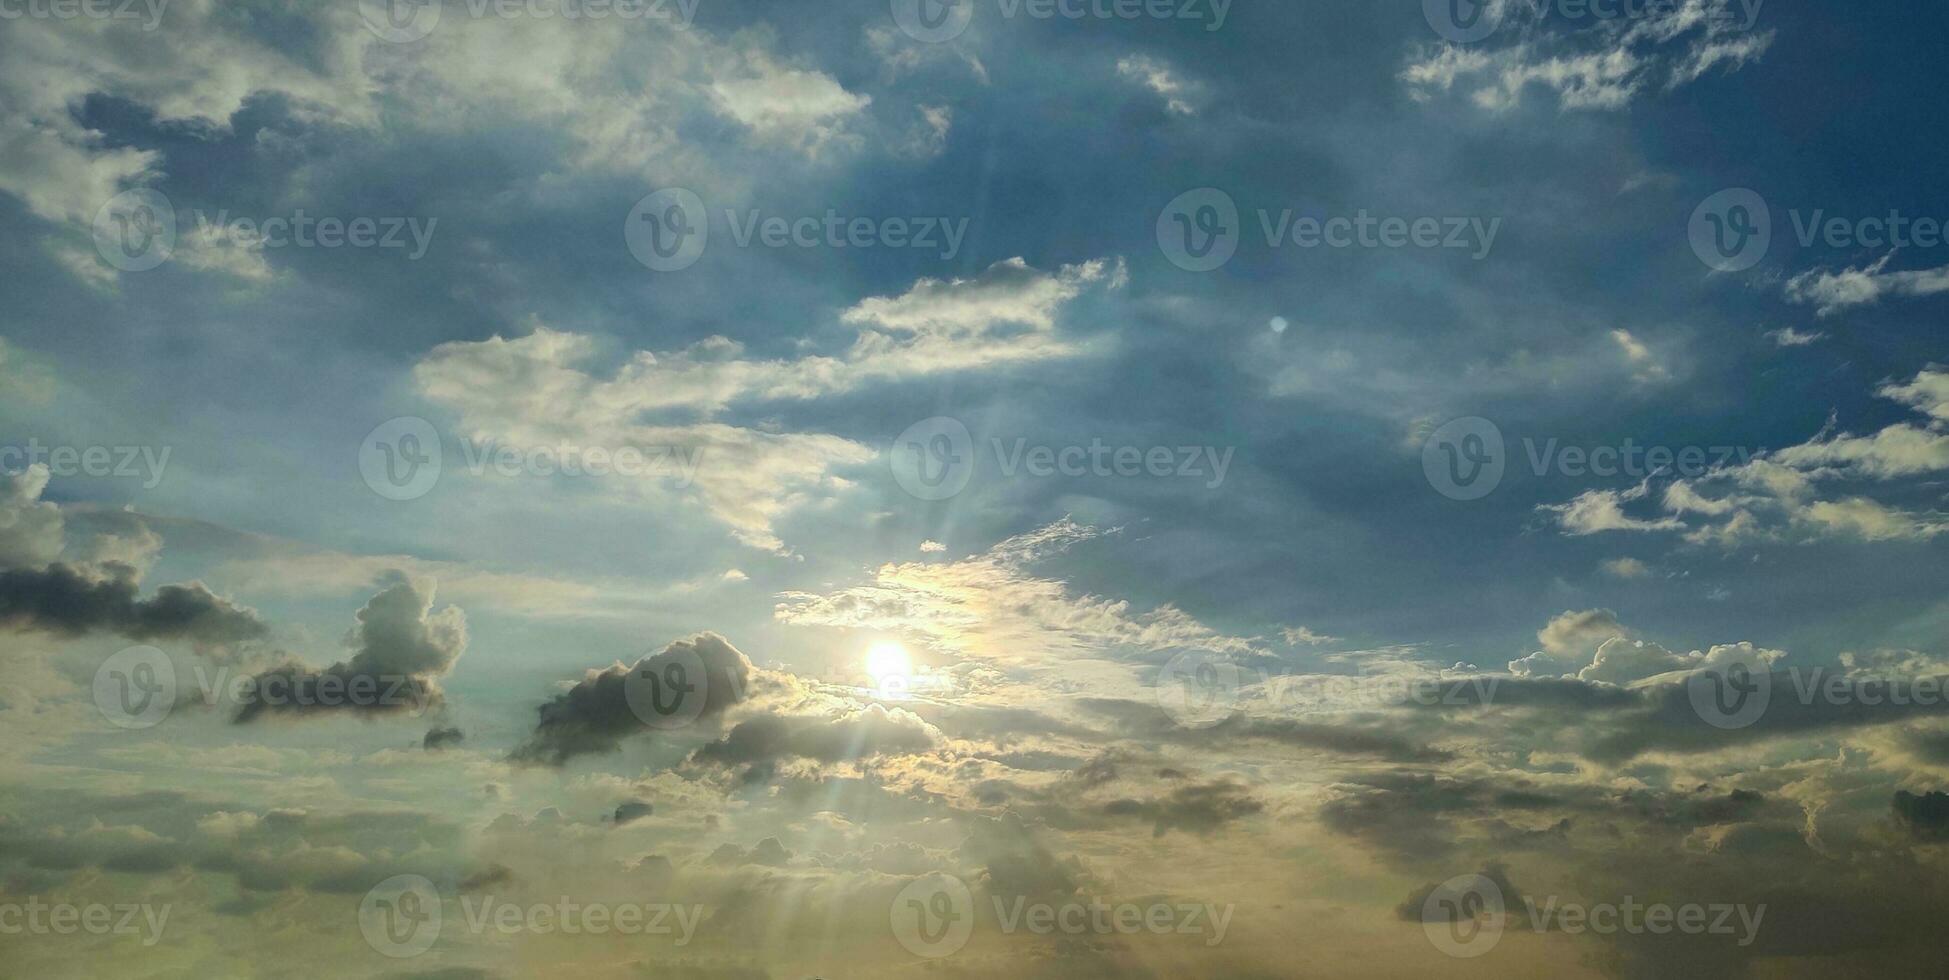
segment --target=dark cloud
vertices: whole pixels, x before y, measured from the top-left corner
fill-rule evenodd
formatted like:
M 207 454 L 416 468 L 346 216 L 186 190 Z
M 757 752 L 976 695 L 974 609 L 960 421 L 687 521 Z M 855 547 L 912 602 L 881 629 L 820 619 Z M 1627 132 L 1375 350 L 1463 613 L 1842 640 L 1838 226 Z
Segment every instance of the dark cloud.
M 1229 823 L 1262 812 L 1266 806 L 1244 784 L 1228 779 L 1221 780 L 1178 787 L 1160 797 L 1149 799 L 1120 799 L 1105 805 L 1104 812 L 1110 816 L 1132 817 L 1153 823 L 1153 836 L 1162 836 L 1172 830 L 1179 830 L 1207 837 Z
M 1183 745 L 1206 747 L 1248 740 L 1344 755 L 1376 757 L 1398 762 L 1440 762 L 1452 758 L 1451 753 L 1427 747 L 1391 731 L 1302 721 L 1290 718 L 1272 718 L 1235 715 L 1217 724 L 1202 728 L 1185 728 L 1158 705 L 1119 699 L 1087 698 L 1078 703 L 1086 711 L 1109 720 L 1120 734 L 1150 741 L 1162 740 Z
M 654 728 L 630 703 L 627 679 L 630 675 L 666 677 L 673 666 L 689 668 L 701 662 L 703 678 L 689 681 L 693 690 L 682 698 L 702 697 L 694 719 L 711 719 L 744 698 L 754 669 L 749 659 L 721 635 L 706 632 L 672 642 L 662 650 L 629 668 L 620 663 L 605 669 L 589 671 L 581 681 L 538 708 L 539 719 L 533 734 L 511 754 L 516 762 L 560 766 L 576 756 L 614 752 L 624 738 Z M 696 676 L 686 668 L 685 676 Z
M 246 695 L 234 719 L 239 724 L 251 722 L 269 713 L 300 715 L 343 710 L 369 714 L 425 709 L 443 699 L 439 681 L 465 650 L 468 638 L 464 613 L 452 605 L 433 613 L 434 585 L 393 573 L 388 584 L 361 609 L 346 642 L 355 651 L 350 658 L 318 672 L 302 664 L 286 664 L 255 676 L 255 691 Z
M 1949 793 L 1934 791 L 1918 794 L 1899 789 L 1893 794 L 1892 807 L 1896 821 L 1913 836 L 1927 840 L 1949 840 Z
M 37 569 L 18 568 L 0 571 L 0 627 L 21 630 L 37 630 L 72 637 L 104 631 L 140 641 L 177 640 L 213 645 L 260 639 L 269 631 L 252 610 L 235 605 L 198 582 L 161 586 L 150 599 L 139 599 L 139 571 L 116 561 L 95 565 L 56 563 Z
M 624 801 L 616 807 L 613 816 L 613 822 L 619 826 L 653 815 L 654 810 L 652 804 L 639 800 Z
M 691 756 L 693 761 L 729 765 L 764 765 L 791 758 L 806 758 L 828 763 L 851 761 L 878 755 L 919 753 L 935 747 L 936 735 L 917 716 L 900 709 L 890 711 L 877 703 L 851 714 L 837 717 L 765 715 L 740 722 L 720 740 L 698 748 Z
M 464 740 L 464 733 L 458 727 L 448 726 L 441 726 L 430 729 L 424 737 L 422 744 L 423 748 L 430 751 L 443 749 Z

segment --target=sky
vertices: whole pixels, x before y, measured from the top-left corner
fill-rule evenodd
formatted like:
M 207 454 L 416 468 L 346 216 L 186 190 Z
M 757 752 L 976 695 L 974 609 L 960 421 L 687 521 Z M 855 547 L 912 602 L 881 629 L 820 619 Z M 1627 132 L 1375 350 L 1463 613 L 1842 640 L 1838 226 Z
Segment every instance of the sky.
M 1817 6 L 1748 0 L 326 0 L 0 0 L 0 974 L 55 977 L 1029 977 L 1260 976 L 1871 977 L 1944 968 L 1933 928 L 1949 905 L 1949 357 L 1949 209 L 1935 109 L 1948 8 L 1881 1 Z

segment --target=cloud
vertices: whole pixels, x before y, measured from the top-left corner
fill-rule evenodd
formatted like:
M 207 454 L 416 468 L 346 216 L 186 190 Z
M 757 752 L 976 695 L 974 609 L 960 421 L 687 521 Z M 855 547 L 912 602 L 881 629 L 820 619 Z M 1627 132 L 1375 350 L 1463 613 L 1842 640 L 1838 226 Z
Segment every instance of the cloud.
M 1892 809 L 1896 822 L 1917 839 L 1936 841 L 1949 839 L 1949 793 L 1934 791 L 1919 794 L 1899 789 L 1893 796 Z
M 1889 272 L 1885 269 L 1896 253 L 1891 252 L 1869 265 L 1859 269 L 1850 267 L 1837 272 L 1814 270 L 1796 275 L 1785 283 L 1786 297 L 1792 302 L 1816 305 L 1816 316 L 1825 317 L 1849 307 L 1877 304 L 1884 297 L 1925 297 L 1949 291 L 1949 266 L 1923 270 Z
M 1169 604 L 1147 612 L 1133 612 L 1128 601 L 1073 594 L 1065 582 L 1035 576 L 1031 568 L 1078 545 L 1113 533 L 1066 519 L 1002 541 L 987 552 L 952 562 L 889 563 L 876 570 L 871 583 L 825 594 L 781 592 L 775 618 L 789 624 L 830 626 L 898 634 L 945 652 L 1003 662 L 1046 662 L 1051 655 L 1107 654 L 1121 651 L 1147 654 L 1190 649 L 1242 654 L 1259 651 L 1252 639 L 1221 634 Z
M 1154 58 L 1144 55 L 1131 55 L 1120 59 L 1116 66 L 1120 77 L 1138 83 L 1163 99 L 1168 110 L 1178 115 L 1194 115 L 1197 109 L 1190 98 L 1194 86 L 1182 79 L 1166 65 Z
M 690 760 L 721 765 L 768 765 L 785 759 L 804 758 L 826 763 L 850 762 L 879 755 L 920 753 L 938 747 L 941 733 L 909 712 L 876 704 L 837 717 L 764 715 L 737 723 L 722 739 L 699 747 Z
M 692 664 L 702 663 L 703 676 L 689 683 L 700 691 L 685 696 L 703 698 L 694 719 L 711 719 L 745 698 L 754 670 L 750 660 L 722 636 L 707 632 L 677 640 L 629 668 L 620 663 L 604 669 L 588 671 L 584 678 L 540 707 L 535 731 L 511 754 L 516 762 L 560 766 L 580 755 L 615 752 L 624 738 L 654 730 L 630 703 L 624 680 L 633 672 L 665 678 L 673 666 L 683 666 L 687 675 Z
M 613 822 L 618 826 L 651 816 L 654 812 L 654 807 L 650 803 L 640 800 L 630 800 L 617 805 L 613 814 Z
M 1611 577 L 1626 580 L 1648 578 L 1651 573 L 1650 567 L 1639 559 L 1628 557 L 1604 560 L 1599 566 L 1603 573 Z
M 460 728 L 452 726 L 438 726 L 429 730 L 425 735 L 422 742 L 423 749 L 433 751 L 444 749 L 460 743 L 464 740 L 464 733 Z
M 200 582 L 161 586 L 148 599 L 140 598 L 141 566 L 151 560 L 161 540 L 139 524 L 126 536 L 102 536 L 88 546 L 90 561 L 58 562 L 65 549 L 65 523 L 58 506 L 39 499 L 49 480 L 46 466 L 37 463 L 20 474 L 0 474 L 0 628 L 41 631 L 71 638 L 106 632 L 141 641 L 184 639 L 200 646 L 232 644 L 262 638 L 270 631 L 254 612 L 217 595 Z
M 867 384 L 1079 355 L 1083 348 L 1057 334 L 1057 313 L 1088 286 L 1120 276 L 1121 266 L 1094 260 L 1046 274 L 1016 259 L 997 263 L 975 280 L 921 280 L 900 296 L 868 298 L 840 313 L 841 322 L 859 328 L 850 348 L 838 355 L 809 354 L 791 359 L 752 360 L 736 342 L 717 336 L 672 352 L 640 351 L 608 377 L 584 367 L 596 355 L 595 339 L 536 325 L 526 337 L 451 342 L 432 349 L 413 371 L 422 395 L 457 412 L 468 438 L 516 447 L 575 445 L 615 450 L 634 446 L 649 458 L 679 461 L 640 477 L 611 479 L 603 485 L 645 495 L 688 489 L 742 542 L 777 553 L 786 550 L 771 528 L 777 517 L 849 485 L 832 471 L 876 459 L 876 450 L 836 435 L 787 433 L 706 421 L 735 406 L 810 399 L 853 391 Z
M 1201 836 L 1210 836 L 1230 823 L 1262 812 L 1266 805 L 1243 784 L 1229 778 L 1210 782 L 1181 786 L 1160 797 L 1145 799 L 1118 799 L 1104 806 L 1107 815 L 1133 818 L 1153 823 L 1153 836 L 1160 837 L 1175 829 Z
M 1675 518 L 1634 518 L 1624 513 L 1623 504 L 1645 498 L 1649 491 L 1649 481 L 1623 491 L 1601 490 L 1588 490 L 1565 504 L 1538 504 L 1537 511 L 1556 515 L 1557 523 L 1566 535 L 1580 536 L 1612 531 L 1653 532 L 1684 529 L 1684 523 Z
M 1765 333 L 1765 337 L 1780 347 L 1787 348 L 1806 346 L 1819 342 L 1827 337 L 1826 333 L 1818 331 L 1801 332 L 1789 326 Z
M 1425 102 L 1457 88 L 1466 88 L 1470 102 L 1482 110 L 1501 112 L 1519 105 L 1531 87 L 1552 92 L 1560 109 L 1614 111 L 1625 109 L 1644 92 L 1673 91 L 1697 80 L 1717 67 L 1734 72 L 1764 55 L 1774 41 L 1774 31 L 1755 32 L 1727 16 L 1728 6 L 1715 0 L 1685 0 L 1680 4 L 1644 9 L 1626 25 L 1605 22 L 1584 30 L 1551 31 L 1544 19 L 1553 15 L 1546 8 L 1507 2 L 1494 14 L 1503 30 L 1470 47 L 1443 45 L 1416 57 L 1398 74 L 1413 99 Z M 1517 23 L 1533 10 L 1534 23 Z
M 1949 434 L 1943 423 L 1949 412 L 1949 375 L 1932 365 L 1904 383 L 1884 383 L 1876 394 L 1907 405 L 1928 418 L 1927 423 L 1896 422 L 1864 437 L 1836 431 L 1834 421 L 1807 441 L 1776 450 L 1751 454 L 1734 465 L 1716 465 L 1698 478 L 1671 481 L 1662 495 L 1661 506 L 1670 516 L 1638 518 L 1625 513 L 1624 504 L 1648 498 L 1655 474 L 1629 490 L 1588 490 L 1566 503 L 1538 505 L 1567 535 L 1578 536 L 1613 531 L 1683 531 L 1686 542 L 1734 547 L 1773 540 L 1843 537 L 1866 541 L 1921 541 L 1949 531 L 1949 520 L 1933 512 L 1915 513 L 1863 493 L 1820 499 L 1820 485 L 1850 480 L 1880 483 L 1925 477 L 1949 471 Z
M 340 711 L 380 713 L 424 708 L 443 699 L 439 683 L 466 649 L 468 637 L 464 613 L 454 605 L 433 612 L 435 583 L 398 574 L 355 615 L 358 621 L 346 637 L 353 656 L 318 672 L 302 664 L 288 664 L 257 675 L 254 683 L 259 695 L 244 700 L 234 720 L 242 725 L 271 713 L 298 715 Z

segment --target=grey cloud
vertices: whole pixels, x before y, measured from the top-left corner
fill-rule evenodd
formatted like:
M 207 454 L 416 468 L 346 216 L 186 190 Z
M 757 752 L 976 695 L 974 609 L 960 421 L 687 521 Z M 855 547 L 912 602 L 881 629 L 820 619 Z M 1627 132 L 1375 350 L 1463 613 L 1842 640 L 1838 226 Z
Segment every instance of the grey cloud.
M 541 706 L 535 731 L 511 755 L 516 762 L 559 766 L 580 755 L 614 752 L 627 736 L 653 730 L 629 705 L 624 681 L 633 670 L 660 674 L 672 665 L 698 660 L 704 664 L 703 703 L 699 718 L 713 718 L 744 698 L 754 670 L 749 659 L 721 635 L 706 632 L 672 642 L 662 650 L 627 668 L 621 662 L 605 669 L 589 671 L 581 681 Z
M 298 715 L 343 710 L 378 713 L 424 708 L 443 699 L 438 681 L 464 652 L 468 641 L 465 615 L 454 605 L 433 612 L 434 586 L 393 572 L 387 585 L 357 613 L 358 622 L 346 639 L 355 652 L 349 659 L 317 672 L 301 664 L 285 664 L 255 677 L 257 694 L 244 701 L 234 719 L 239 724 L 252 722 L 271 712 Z

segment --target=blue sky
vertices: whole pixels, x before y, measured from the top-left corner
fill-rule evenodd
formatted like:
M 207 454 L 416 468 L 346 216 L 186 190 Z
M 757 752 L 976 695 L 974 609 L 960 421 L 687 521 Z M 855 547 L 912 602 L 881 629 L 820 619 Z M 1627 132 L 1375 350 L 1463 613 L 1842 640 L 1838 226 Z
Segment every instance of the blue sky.
M 1198 859 L 1249 840 L 1298 857 L 1333 845 L 1350 803 L 1427 778 L 1464 796 L 1548 773 L 1566 818 L 1618 822 L 1619 787 L 1678 798 L 1694 784 L 1761 793 L 1767 813 L 1680 839 L 1785 834 L 1801 813 L 1852 811 L 1823 854 L 1915 833 L 1890 794 L 1931 791 L 1941 774 L 1930 720 L 1877 715 L 1771 736 L 1763 764 L 1724 744 L 1619 759 L 1571 718 L 1334 715 L 1305 723 L 1404 733 L 1451 761 L 1319 762 L 1317 744 L 1149 740 L 1101 703 L 1148 704 L 1186 655 L 1290 677 L 1493 677 L 1645 699 L 1739 654 L 1759 665 L 1918 678 L 1943 654 L 1949 383 L 1937 330 L 1949 292 L 1949 216 L 1931 107 L 1944 10 L 1896 4 L 1527 3 L 1485 7 L 1487 36 L 1459 41 L 1444 2 L 1177 3 L 1170 17 L 1098 15 L 1116 6 L 960 0 L 942 41 L 903 27 L 903 0 L 818 5 L 697 0 L 572 19 L 555 3 L 401 9 L 408 36 L 384 37 L 383 5 L 168 2 L 155 19 L 11 17 L 0 39 L 0 445 L 146 450 L 163 464 L 117 476 L 10 454 L 0 533 L 0 643 L 18 680 L 0 724 L 42 733 L 7 756 L 8 783 L 103 798 L 172 786 L 198 812 L 411 810 L 454 834 L 437 863 L 457 881 L 493 852 L 497 824 L 624 794 L 711 824 L 695 855 L 650 841 L 606 845 L 627 865 L 660 846 L 716 902 L 763 886 L 705 878 L 713 847 L 783 839 L 805 888 L 867 888 L 827 879 L 869 847 L 952 850 L 969 876 L 990 820 L 1111 877 L 1176 824 L 1121 839 L 1047 803 L 1091 759 L 1200 773 L 1189 797 L 1145 784 L 1105 813 L 1163 813 L 1196 797 Z M 200 665 L 313 679 L 390 668 L 427 687 L 435 718 L 347 710 L 243 724 L 207 710 L 134 736 L 104 725 L 87 695 L 98 665 L 132 643 L 154 644 L 184 678 Z M 535 713 L 602 671 L 706 632 L 722 637 L 762 691 L 687 730 L 533 765 L 563 743 Z M 1378 839 L 1344 895 L 1321 882 L 1289 895 L 1255 876 L 1232 901 L 1360 906 L 1349 962 L 1414 886 L 1493 866 L 1571 878 L 1587 856 L 1504 853 L 1488 817 L 1440 875 L 1407 835 Z M 765 720 L 784 744 L 823 745 L 819 723 L 850 732 L 857 750 L 730 777 L 739 726 Z M 905 779 L 920 790 L 826 838 L 797 793 Z M 1440 486 L 1454 420 L 1493 436 L 1502 477 L 1481 495 Z M 745 966 L 872 973 L 901 963 L 845 933 L 826 960 L 764 945 Z M 184 752 L 246 754 L 310 787 L 270 791 L 144 740 L 174 731 Z M 640 475 L 496 474 L 491 451 L 520 468 L 638 453 Z M 924 696 L 859 688 L 870 648 L 891 643 Z M 944 790 L 953 758 L 1022 789 L 1014 804 Z M 211 965 L 230 912 L 172 942 L 171 970 Z M 437 441 L 437 479 L 390 493 L 372 474 Z M 1245 921 L 1216 968 L 1278 973 Z M 1669 452 L 1667 462 L 1593 475 L 1580 458 L 1638 446 Z M 644 230 L 696 235 L 702 252 L 646 261 Z M 1147 949 L 1090 963 L 1116 974 L 1193 963 Z M 515 881 L 556 859 L 528 838 L 506 846 Z M 1768 970 L 1767 956 L 1688 952 L 1693 968 Z M 354 834 L 342 842 L 374 874 L 401 849 Z M 962 488 L 937 496 L 907 479 L 947 460 Z M 1184 250 L 1215 232 L 1229 258 L 1205 268 Z M 1031 954 L 1008 935 L 970 973 Z M 1224 876 L 1188 873 L 1153 889 L 1210 891 Z M 462 729 L 460 748 L 421 753 L 424 732 Z M 1511 955 L 1557 964 L 1567 948 L 1538 940 Z M 1666 961 L 1625 941 L 1622 973 Z M 1009 710 L 1056 721 L 1007 738 Z M 1036 446 L 1080 468 L 1038 476 Z M 440 966 L 484 968 L 446 946 Z

